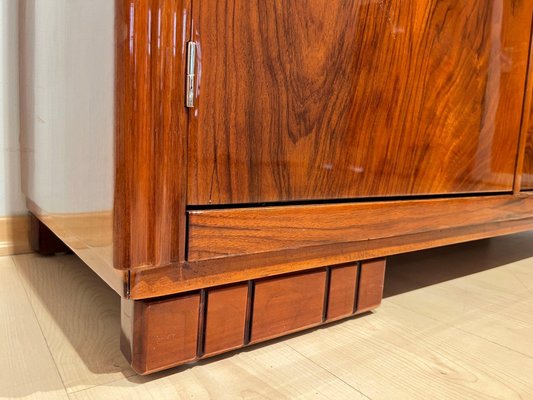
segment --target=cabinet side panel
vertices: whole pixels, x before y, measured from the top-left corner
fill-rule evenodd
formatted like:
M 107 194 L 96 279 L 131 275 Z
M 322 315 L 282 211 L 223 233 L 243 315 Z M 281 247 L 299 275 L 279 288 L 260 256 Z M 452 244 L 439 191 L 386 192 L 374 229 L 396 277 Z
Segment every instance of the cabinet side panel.
M 113 252 L 112 212 L 113 208 L 114 166 L 113 140 L 114 134 L 114 4 L 108 0 L 20 0 L 19 7 L 21 122 L 22 184 L 30 210 L 44 222 L 84 260 L 95 269 L 109 270 L 112 266 Z

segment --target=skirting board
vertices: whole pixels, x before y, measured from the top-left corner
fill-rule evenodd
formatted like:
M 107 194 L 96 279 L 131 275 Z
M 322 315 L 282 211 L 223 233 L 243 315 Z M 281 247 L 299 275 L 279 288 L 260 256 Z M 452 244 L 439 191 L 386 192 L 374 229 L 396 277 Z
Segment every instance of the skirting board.
M 0 217 L 0 256 L 5 256 L 17 254 L 28 253 L 32 251 L 29 243 L 29 237 L 28 233 L 29 229 L 29 218 L 26 214 L 22 216 L 16 216 Z

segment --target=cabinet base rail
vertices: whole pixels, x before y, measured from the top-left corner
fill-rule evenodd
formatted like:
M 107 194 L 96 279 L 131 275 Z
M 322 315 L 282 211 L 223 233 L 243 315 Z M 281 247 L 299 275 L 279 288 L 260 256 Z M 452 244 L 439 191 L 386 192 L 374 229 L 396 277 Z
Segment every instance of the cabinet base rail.
M 383 292 L 385 268 L 385 258 L 315 269 L 300 273 L 247 281 L 231 285 L 204 289 L 198 291 L 149 300 L 122 300 L 121 332 L 121 347 L 136 373 L 147 374 L 206 358 L 279 337 L 372 310 L 380 305 Z

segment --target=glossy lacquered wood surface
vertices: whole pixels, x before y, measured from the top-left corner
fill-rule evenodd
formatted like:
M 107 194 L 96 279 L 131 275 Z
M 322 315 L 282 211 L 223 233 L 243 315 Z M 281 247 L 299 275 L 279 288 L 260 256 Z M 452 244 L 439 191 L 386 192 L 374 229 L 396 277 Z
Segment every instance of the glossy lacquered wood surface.
M 352 242 L 361 242 L 396 236 L 403 236 L 440 230 L 514 220 L 533 218 L 533 196 L 495 196 L 443 199 L 413 200 L 352 203 L 324 205 L 244 208 L 240 209 L 193 211 L 189 212 L 189 261 L 245 254 L 262 253 L 331 244 L 331 245 Z
M 359 278 L 359 289 L 357 297 L 357 312 L 365 312 L 377 308 L 381 303 L 383 295 L 384 285 L 384 281 L 386 266 L 386 259 L 379 259 L 377 260 L 366 261 L 361 263 L 361 272 Z
M 375 218 L 375 224 L 369 224 L 374 235 L 357 226 L 358 222 L 352 219 L 353 208 L 336 216 L 321 212 L 311 213 L 307 205 L 306 211 L 292 221 L 296 224 L 292 236 L 288 224 L 295 215 L 286 214 L 288 207 L 275 208 L 277 219 L 270 218 L 268 223 L 259 216 L 254 226 L 252 220 L 237 223 L 233 244 L 231 238 L 227 243 L 233 246 L 231 250 L 220 251 L 227 256 L 210 259 L 191 261 L 159 268 L 138 269 L 130 271 L 129 289 L 132 298 L 138 299 L 169 294 L 236 282 L 245 279 L 254 279 L 314 268 L 318 265 L 333 265 L 347 263 L 360 259 L 373 259 L 417 250 L 520 232 L 533 229 L 533 193 L 518 195 L 491 196 L 457 199 L 427 200 L 426 208 L 406 200 L 403 210 L 393 211 L 398 204 L 390 203 L 388 211 L 376 208 L 371 212 L 373 204 L 359 204 L 369 209 L 358 214 L 368 222 Z M 214 245 L 216 236 L 227 234 L 225 223 L 220 219 L 220 225 L 204 227 L 218 233 L 211 235 Z M 229 255 L 239 249 L 254 248 L 269 249 L 258 253 Z M 347 207 L 343 204 L 316 206 L 319 211 L 321 207 Z M 434 215 L 443 225 L 436 226 L 429 215 Z M 349 241 L 353 234 L 360 234 L 360 240 Z M 270 229 L 261 229 L 261 223 L 271 224 Z M 248 241 L 250 247 L 239 245 L 238 241 Z M 275 227 L 276 221 L 282 224 L 280 230 Z M 395 222 L 391 224 L 387 219 L 392 216 Z M 316 226 L 305 232 L 304 226 L 311 227 Z M 320 221 L 328 223 L 320 228 Z M 279 244 L 277 233 L 282 236 Z M 249 226 L 241 230 L 243 223 Z M 297 223 L 305 221 L 307 225 Z
M 202 349 L 203 356 L 211 356 L 222 352 L 241 347 L 244 345 L 249 297 L 249 285 L 246 283 L 227 287 L 223 287 L 218 289 L 209 290 L 206 295 L 205 316 L 205 333 L 203 338 Z
M 399 0 L 384 2 L 326 0 L 298 1 L 199 0 L 193 3 L 193 38 L 199 45 L 197 109 L 192 112 L 189 134 L 188 204 L 214 204 L 461 192 L 511 191 L 513 186 L 529 48 L 533 1 L 425 0 L 421 1 Z
M 255 343 L 314 326 L 322 324 L 326 292 L 326 270 L 319 270 L 292 276 L 276 277 L 255 283 L 253 311 L 251 326 L 250 343 Z
M 197 356 L 197 344 L 199 324 L 200 295 L 196 293 L 169 299 L 144 302 L 135 302 L 123 299 L 121 306 L 122 310 L 121 321 L 122 329 L 121 346 L 122 350 L 131 363 L 134 370 L 140 373 L 152 372 L 175 365 L 195 360 Z
M 329 278 L 329 293 L 325 317 L 329 322 L 353 314 L 356 306 L 356 299 L 359 270 L 359 263 L 351 263 L 346 265 L 335 267 L 330 269 Z
M 121 296 L 127 295 L 127 289 L 129 284 L 128 271 L 113 268 L 113 214 L 109 212 L 62 214 L 47 214 L 33 202 L 29 201 L 27 203 L 31 213 L 37 217 L 39 221 L 49 229 L 103 280 Z M 30 237 L 34 234 L 30 228 Z M 32 227 L 40 229 L 37 224 Z
M 122 301 L 122 349 L 137 373 L 145 374 L 204 358 L 299 331 L 376 308 L 380 305 L 383 292 L 385 260 L 373 260 L 365 262 L 310 270 L 305 272 L 243 282 L 236 285 L 205 289 L 199 292 L 169 296 L 162 300 Z M 357 274 L 359 263 L 361 267 L 361 280 Z M 338 281 L 342 274 L 343 282 Z
M 183 104 L 184 84 L 184 64 L 187 35 L 189 0 L 116 0 L 116 117 L 115 148 L 116 167 L 114 207 L 114 263 L 116 268 L 126 269 L 141 266 L 167 265 L 182 258 L 184 252 L 186 167 L 187 115 Z

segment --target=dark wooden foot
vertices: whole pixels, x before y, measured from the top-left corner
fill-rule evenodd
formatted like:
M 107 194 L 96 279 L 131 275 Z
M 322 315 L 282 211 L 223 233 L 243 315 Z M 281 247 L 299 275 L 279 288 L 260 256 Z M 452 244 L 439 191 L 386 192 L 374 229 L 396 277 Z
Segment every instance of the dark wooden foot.
M 157 300 L 122 300 L 122 333 L 121 348 L 137 373 L 146 374 L 194 361 L 320 325 L 374 309 L 380 305 L 383 292 L 385 259 L 376 260 L 312 270 L 306 272 L 251 281 L 224 287 L 210 288 L 195 292 L 177 295 Z
M 30 226 L 29 239 L 32 250 L 42 255 L 50 256 L 59 253 L 71 252 L 70 248 L 63 243 L 48 227 L 32 214 L 30 214 Z

